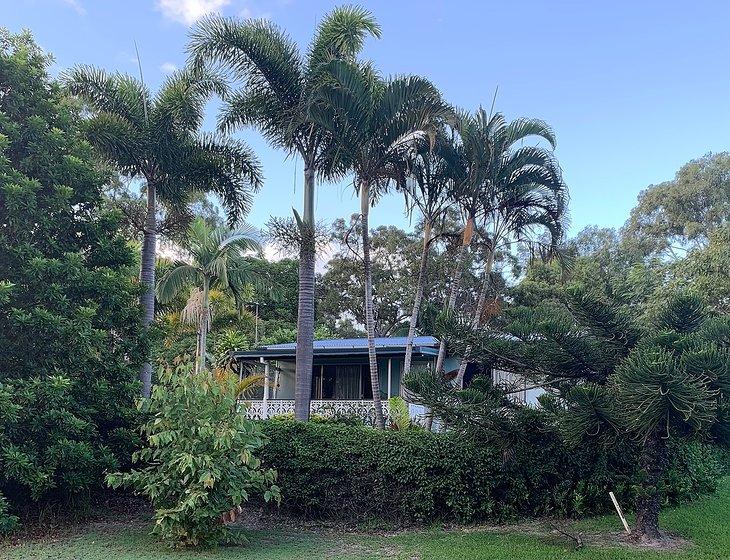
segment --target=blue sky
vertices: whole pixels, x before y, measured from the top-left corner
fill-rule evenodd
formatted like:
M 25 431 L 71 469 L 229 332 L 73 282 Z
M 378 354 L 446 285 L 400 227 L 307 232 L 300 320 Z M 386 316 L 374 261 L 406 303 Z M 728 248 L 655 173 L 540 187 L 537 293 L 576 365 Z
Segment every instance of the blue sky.
M 557 132 L 559 157 L 571 192 L 572 234 L 588 224 L 621 226 L 642 188 L 671 178 L 682 163 L 711 151 L 722 151 L 730 148 L 730 33 L 730 2 L 653 0 L 633 1 L 470 1 L 389 0 L 360 2 L 374 13 L 383 28 L 382 39 L 368 41 L 363 55 L 374 60 L 384 74 L 413 73 L 428 76 L 452 103 L 467 109 L 489 104 L 498 86 L 497 108 L 510 118 L 525 116 L 544 118 Z M 286 29 L 304 49 L 319 18 L 339 2 L 312 0 L 0 0 L 0 22 L 14 31 L 29 27 L 40 44 L 56 56 L 55 72 L 80 62 L 137 74 L 134 41 L 138 42 L 146 81 L 155 88 L 171 68 L 185 64 L 184 48 L 189 25 L 207 9 L 241 17 L 267 17 Z M 270 215 L 290 215 L 292 206 L 301 207 L 301 164 L 268 147 L 255 132 L 245 131 L 240 134 L 258 151 L 264 167 L 266 182 L 248 220 L 261 226 Z M 358 210 L 350 186 L 322 184 L 317 195 L 317 218 L 329 220 Z M 408 228 L 399 197 L 391 196 L 372 212 L 372 224 L 395 224 Z M 213 108 L 207 126 L 213 124 Z

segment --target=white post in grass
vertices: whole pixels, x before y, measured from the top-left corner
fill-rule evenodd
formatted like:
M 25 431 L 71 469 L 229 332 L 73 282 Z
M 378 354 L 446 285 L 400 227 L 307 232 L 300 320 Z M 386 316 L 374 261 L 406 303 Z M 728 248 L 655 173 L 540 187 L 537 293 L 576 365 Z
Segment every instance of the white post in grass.
M 618 502 L 612 490 L 609 495 L 618 514 L 620 518 L 625 530 L 628 535 L 631 535 L 631 531 L 626 519 Z
M 260 362 L 264 364 L 264 385 L 263 392 L 262 415 L 262 419 L 268 419 L 268 408 L 269 386 L 269 373 L 270 367 L 268 361 L 265 361 L 263 357 L 260 357 Z

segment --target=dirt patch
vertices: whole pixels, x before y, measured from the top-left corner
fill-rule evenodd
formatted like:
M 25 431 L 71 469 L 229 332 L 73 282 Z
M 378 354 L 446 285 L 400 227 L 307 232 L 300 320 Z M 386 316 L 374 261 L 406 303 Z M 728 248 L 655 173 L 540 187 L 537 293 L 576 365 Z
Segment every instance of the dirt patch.
M 0 544 L 13 545 L 30 542 L 58 542 L 72 537 L 91 529 L 98 532 L 114 531 L 120 527 L 141 526 L 147 525 L 152 514 L 152 509 L 145 501 L 129 496 L 121 496 L 98 502 L 90 509 L 88 514 L 81 514 L 74 516 L 60 516 L 50 513 L 37 518 L 22 519 L 21 529 L 4 539 L 0 539 Z

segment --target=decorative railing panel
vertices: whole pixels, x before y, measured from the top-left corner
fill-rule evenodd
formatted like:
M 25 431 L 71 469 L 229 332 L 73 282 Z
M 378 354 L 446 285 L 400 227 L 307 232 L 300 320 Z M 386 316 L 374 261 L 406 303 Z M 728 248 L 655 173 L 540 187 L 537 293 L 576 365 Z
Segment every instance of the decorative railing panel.
M 375 406 L 372 400 L 312 400 L 310 404 L 310 414 L 327 417 L 344 416 L 356 416 L 362 419 L 365 424 L 374 425 L 375 421 Z M 261 400 L 245 401 L 246 416 L 251 419 L 260 420 L 294 413 L 294 400 L 272 399 L 265 401 Z M 387 421 L 389 411 L 387 401 L 381 402 L 384 417 Z

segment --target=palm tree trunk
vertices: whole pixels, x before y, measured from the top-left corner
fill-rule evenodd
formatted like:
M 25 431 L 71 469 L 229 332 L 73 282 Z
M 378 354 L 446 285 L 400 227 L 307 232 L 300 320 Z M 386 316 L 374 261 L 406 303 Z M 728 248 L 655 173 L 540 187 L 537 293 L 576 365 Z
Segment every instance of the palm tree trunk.
M 209 292 L 209 282 L 208 278 L 204 278 L 200 321 L 199 322 L 199 341 L 198 354 L 196 364 L 196 369 L 198 374 L 204 373 L 206 369 L 207 335 L 209 328 L 210 305 L 209 302 L 210 297 Z
M 485 264 L 484 276 L 477 304 L 472 321 L 472 328 L 475 329 L 479 326 L 486 304 L 487 296 L 491 282 L 491 272 L 493 267 L 494 257 L 494 250 L 490 250 L 487 260 Z M 458 388 L 463 388 L 464 377 L 470 356 L 471 350 L 471 346 L 467 346 L 458 371 L 456 379 L 456 384 Z
M 314 169 L 311 165 L 304 168 L 304 196 L 303 229 L 301 237 L 299 270 L 297 336 L 295 364 L 295 419 L 301 421 L 309 420 L 310 410 L 313 362 L 314 315 L 315 269 L 316 254 L 314 234 Z
M 363 262 L 365 286 L 365 308 L 369 363 L 376 428 L 381 429 L 385 428 L 380 392 L 379 376 L 375 343 L 374 308 L 372 290 L 372 275 L 370 257 L 370 245 L 369 226 L 368 222 L 370 201 L 369 196 L 369 185 L 365 182 L 361 182 L 360 186 L 363 254 Z
M 403 370 L 402 376 L 404 377 L 410 373 L 413 345 L 420 308 L 423 296 L 425 277 L 427 266 L 432 227 L 430 221 L 424 220 L 424 231 L 423 246 L 419 269 L 419 273 L 413 307 L 410 319 L 409 328 L 406 345 Z
M 660 428 L 650 434 L 644 442 L 641 461 L 644 479 L 636 499 L 636 524 L 633 537 L 641 541 L 656 541 L 662 538 L 659 528 L 659 515 L 661 504 L 661 481 L 668 458 L 668 452 L 666 441 L 662 436 L 662 432 Z
M 473 216 L 469 216 L 465 225 L 461 247 L 457 256 L 451 285 L 450 296 L 447 305 L 447 309 L 452 312 L 455 309 L 457 296 L 463 274 L 463 263 L 467 251 L 473 236 L 474 220 Z M 446 348 L 446 338 L 441 336 L 441 340 L 436 365 L 436 372 L 442 372 L 445 358 Z
M 155 272 L 156 250 L 156 188 L 153 182 L 147 181 L 147 201 L 146 214 L 143 233 L 143 239 L 141 259 L 140 282 L 144 291 L 140 297 L 140 302 L 143 308 L 143 316 L 142 325 L 148 337 L 149 330 L 154 320 L 155 306 Z M 151 393 L 152 365 L 148 355 L 140 370 L 141 392 L 142 397 L 148 398 Z

